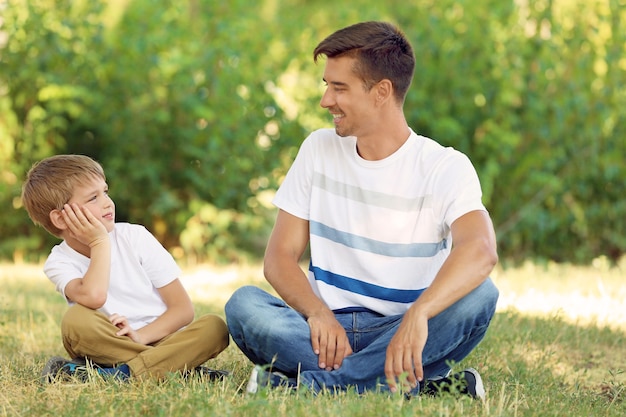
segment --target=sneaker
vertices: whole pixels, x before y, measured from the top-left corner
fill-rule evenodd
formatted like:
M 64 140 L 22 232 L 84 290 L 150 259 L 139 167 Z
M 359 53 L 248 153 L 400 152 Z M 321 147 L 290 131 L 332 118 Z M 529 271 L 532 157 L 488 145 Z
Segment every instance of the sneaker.
M 92 367 L 99 376 L 106 380 L 128 381 L 131 376 L 131 372 L 129 366 L 126 364 L 122 364 L 112 367 L 104 366 L 92 363 Z
M 466 383 L 466 393 L 475 399 L 485 400 L 485 391 L 483 382 L 481 377 L 479 373 L 476 369 L 472 368 L 466 368 L 462 373 Z
M 292 388 L 296 388 L 297 384 L 295 380 L 289 378 L 285 375 L 279 372 L 272 372 L 266 371 L 261 365 L 255 365 L 252 371 L 245 391 L 249 394 L 256 394 L 260 388 L 267 387 L 277 387 L 282 386 Z
M 473 368 L 467 368 L 461 372 L 449 376 L 437 378 L 426 381 L 421 394 L 435 396 L 443 392 L 452 393 L 456 393 L 470 396 L 475 399 L 485 400 L 485 392 L 482 379 L 478 371 Z
M 41 373 L 41 380 L 45 383 L 51 383 L 58 380 L 66 380 L 73 376 L 80 376 L 81 381 L 86 375 L 87 368 L 85 359 L 77 358 L 70 360 L 57 356 L 56 356 L 49 359 L 45 365 Z
M 246 392 L 249 394 L 255 394 L 258 392 L 259 378 L 259 374 L 265 372 L 259 365 L 255 365 L 253 369 L 252 370 L 248 383 L 246 387 Z
M 115 367 L 106 367 L 90 362 L 89 363 L 83 358 L 75 358 L 71 360 L 56 356 L 49 359 L 42 371 L 41 376 L 42 382 L 47 383 L 51 383 L 57 381 L 64 381 L 69 382 L 73 381 L 86 382 L 90 381 L 91 375 L 97 375 L 105 379 L 113 379 L 121 381 L 126 381 L 130 376 L 130 371 L 127 365 L 122 365 Z
M 217 370 L 213 369 L 203 366 L 199 366 L 190 371 L 186 371 L 184 374 L 185 377 L 196 376 L 207 379 L 210 381 L 222 380 L 229 376 L 231 372 L 224 370 Z

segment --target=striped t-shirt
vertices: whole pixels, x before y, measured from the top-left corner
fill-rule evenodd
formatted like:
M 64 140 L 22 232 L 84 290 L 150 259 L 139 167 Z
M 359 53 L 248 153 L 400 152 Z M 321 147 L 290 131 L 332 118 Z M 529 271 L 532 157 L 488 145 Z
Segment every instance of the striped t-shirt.
M 401 148 L 384 160 L 368 161 L 358 156 L 355 137 L 340 137 L 331 129 L 322 129 L 312 133 L 303 143 L 295 160 L 273 201 L 277 207 L 295 216 L 309 221 L 311 257 L 308 278 L 315 293 L 334 311 L 366 309 L 385 315 L 402 314 L 432 282 L 451 249 L 450 225 L 462 215 L 475 210 L 485 210 L 478 176 L 469 159 L 463 154 L 451 148 L 445 148 L 432 140 L 412 132 Z

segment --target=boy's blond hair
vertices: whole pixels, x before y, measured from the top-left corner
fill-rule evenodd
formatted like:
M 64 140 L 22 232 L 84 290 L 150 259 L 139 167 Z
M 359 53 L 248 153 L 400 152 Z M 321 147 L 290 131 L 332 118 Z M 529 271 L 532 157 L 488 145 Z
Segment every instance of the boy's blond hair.
M 85 185 L 95 178 L 100 178 L 106 181 L 104 171 L 100 164 L 88 156 L 80 155 L 57 155 L 42 160 L 34 164 L 29 171 L 22 188 L 22 201 L 31 219 L 35 224 L 43 227 L 54 236 L 61 237 L 62 231 L 53 224 L 50 218 L 50 212 L 56 209 L 61 210 L 66 203 L 71 199 L 77 186 Z

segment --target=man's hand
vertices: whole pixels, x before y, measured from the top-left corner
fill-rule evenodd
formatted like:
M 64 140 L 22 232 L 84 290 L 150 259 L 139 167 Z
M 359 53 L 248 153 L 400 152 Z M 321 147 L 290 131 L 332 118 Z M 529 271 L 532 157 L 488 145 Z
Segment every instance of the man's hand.
M 396 333 L 392 338 L 387 349 L 385 365 L 385 373 L 389 387 L 392 392 L 396 392 L 399 379 L 403 374 L 406 375 L 406 381 L 411 388 L 415 388 L 418 381 L 423 381 L 423 376 L 422 353 L 428 337 L 428 320 L 425 314 L 411 316 L 407 313 L 401 323 Z
M 76 239 L 81 243 L 87 246 L 92 247 L 108 239 L 108 233 L 103 223 L 98 219 L 85 207 L 81 207 L 77 204 L 65 204 L 61 212 L 63 219 L 67 225 L 72 237 Z
M 135 330 L 131 328 L 126 317 L 115 313 L 109 317 L 110 322 L 114 325 L 120 329 L 116 334 L 118 336 L 127 336 L 132 340 L 137 343 L 144 344 L 141 340 L 139 334 Z
M 324 311 L 319 314 L 309 316 L 308 321 L 311 333 L 312 348 L 319 359 L 318 363 L 319 367 L 329 371 L 340 367 L 344 358 L 350 355 L 352 351 L 349 341 L 344 328 L 339 324 L 333 314 L 329 311 Z

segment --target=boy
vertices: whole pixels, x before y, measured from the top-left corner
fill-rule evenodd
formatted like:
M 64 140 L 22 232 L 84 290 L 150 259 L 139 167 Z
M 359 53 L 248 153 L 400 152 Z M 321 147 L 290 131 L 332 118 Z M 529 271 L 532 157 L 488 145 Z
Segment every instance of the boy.
M 53 248 L 44 265 L 44 273 L 66 299 L 70 307 L 63 317 L 61 328 L 64 347 L 72 360 L 55 357 L 49 360 L 42 373 L 44 379 L 50 381 L 61 375 L 85 376 L 85 359 L 95 362 L 97 373 L 122 379 L 147 377 L 164 378 L 168 373 L 198 369 L 212 378 L 224 375 L 224 371 L 214 371 L 199 366 L 228 347 L 229 337 L 225 322 L 217 315 L 205 315 L 193 322 L 194 313 L 191 301 L 178 278 L 180 270 L 171 256 L 143 226 L 126 223 L 115 223 L 115 204 L 109 196 L 105 174 L 100 164 L 85 155 L 59 155 L 47 158 L 33 165 L 22 188 L 22 201 L 32 221 L 64 241 Z

